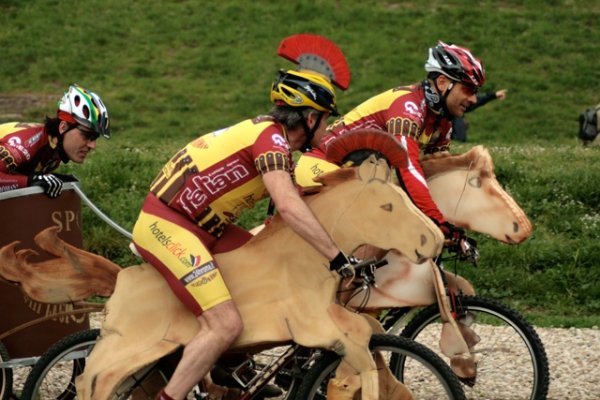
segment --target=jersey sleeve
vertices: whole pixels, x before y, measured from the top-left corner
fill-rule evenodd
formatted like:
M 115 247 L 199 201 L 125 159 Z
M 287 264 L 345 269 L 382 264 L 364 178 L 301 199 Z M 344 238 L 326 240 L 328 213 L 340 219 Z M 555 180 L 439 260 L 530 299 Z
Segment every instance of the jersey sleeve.
M 388 132 L 397 138 L 407 153 L 408 161 L 406 165 L 400 166 L 399 171 L 405 190 L 417 207 L 428 216 L 434 220 L 439 224 L 443 223 L 445 219 L 432 198 L 424 174 L 420 165 L 420 152 L 419 137 L 422 132 L 425 121 L 425 110 L 418 99 L 406 96 L 392 104 L 388 111 L 387 122 L 387 128 Z
M 257 171 L 262 175 L 268 172 L 276 170 L 281 170 L 292 173 L 292 160 L 290 147 L 282 132 L 275 125 L 271 125 L 262 131 L 258 136 L 252 148 L 252 154 Z
M 428 216 L 439 224 L 445 223 L 445 219 L 430 194 L 426 179 L 420 164 L 419 147 L 418 143 L 410 137 L 405 135 L 401 135 L 396 137 L 400 142 L 403 148 L 407 151 L 408 161 L 406 165 L 399 168 L 400 175 L 407 193 L 418 208 Z
M 11 136 L 7 137 L 3 137 L 0 141 L 0 192 L 26 187 L 28 178 L 26 175 L 20 174 L 18 172 L 18 167 L 27 160 L 27 157 L 31 157 L 31 149 L 26 148 L 22 143 L 22 139 L 17 136 Z
M 14 174 L 9 174 L 5 172 L 0 167 L 0 192 L 3 192 L 16 189 L 27 187 L 28 177 L 24 175 Z

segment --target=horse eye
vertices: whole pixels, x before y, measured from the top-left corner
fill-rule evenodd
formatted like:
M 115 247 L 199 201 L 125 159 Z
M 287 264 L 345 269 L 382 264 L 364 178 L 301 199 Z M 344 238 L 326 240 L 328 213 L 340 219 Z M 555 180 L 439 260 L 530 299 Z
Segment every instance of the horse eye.
M 481 177 L 477 176 L 475 177 L 473 177 L 468 180 L 469 185 L 476 188 L 481 188 Z
M 392 203 L 388 203 L 381 206 L 381 207 L 384 211 L 391 212 L 393 211 L 393 207 Z

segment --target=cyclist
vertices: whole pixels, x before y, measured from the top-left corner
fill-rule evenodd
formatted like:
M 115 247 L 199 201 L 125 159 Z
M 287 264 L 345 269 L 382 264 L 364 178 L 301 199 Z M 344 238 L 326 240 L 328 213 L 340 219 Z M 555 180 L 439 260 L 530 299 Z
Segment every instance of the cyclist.
M 301 198 L 293 180 L 292 152 L 309 148 L 316 137 L 324 133 L 329 115 L 337 115 L 334 87 L 327 78 L 309 69 L 281 71 L 272 85 L 271 100 L 275 104 L 268 115 L 245 120 L 230 127 L 201 136 L 176 153 L 155 178 L 133 230 L 133 240 L 136 250 L 163 275 L 175 294 L 197 317 L 200 328 L 198 334 L 186 345 L 180 362 L 169 382 L 159 395 L 160 399 L 182 399 L 207 373 L 220 356 L 242 332 L 242 320 L 218 269 L 212 254 L 231 250 L 244 244 L 252 235 L 234 224 L 243 209 L 252 208 L 258 200 L 269 195 L 280 215 L 293 230 L 319 250 L 329 262 L 330 269 L 340 272 L 349 266 L 349 261 L 338 248 Z
M 97 138 L 101 135 L 108 139 L 110 134 L 108 111 L 98 95 L 73 83 L 58 103 L 57 115 L 53 118 L 46 117 L 43 124 L 12 122 L 0 125 L 0 192 L 32 186 L 41 186 L 44 190 L 45 194 L 52 198 L 56 197 L 61 193 L 64 176 L 50 173 L 58 168 L 61 163 L 83 163 L 90 151 L 95 150 Z
M 372 128 L 385 131 L 395 136 L 407 152 L 409 161 L 407 165 L 398 166 L 403 186 L 415 204 L 439 226 L 447 239 L 461 239 L 465 232 L 446 221 L 431 197 L 420 163 L 421 150 L 426 156 L 436 153 L 449 151 L 453 117 L 462 117 L 467 109 L 477 102 L 476 94 L 485 81 L 484 68 L 480 60 L 474 57 L 469 49 L 455 45 L 449 45 L 440 41 L 436 46 L 429 49 L 429 55 L 424 67 L 427 72 L 426 79 L 418 83 L 394 88 L 370 98 L 334 122 L 328 129 L 328 134 L 320 141 L 319 146 L 309 153 L 309 157 L 303 155 L 299 161 L 296 173 L 299 184 L 310 187 L 313 176 L 338 167 L 324 160 L 327 146 L 336 137 L 360 128 Z

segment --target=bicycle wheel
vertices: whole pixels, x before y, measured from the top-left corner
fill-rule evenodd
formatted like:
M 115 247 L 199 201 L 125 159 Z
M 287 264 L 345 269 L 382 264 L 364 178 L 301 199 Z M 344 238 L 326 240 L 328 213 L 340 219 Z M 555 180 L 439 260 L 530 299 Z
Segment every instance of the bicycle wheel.
M 68 400 L 76 398 L 75 378 L 82 373 L 85 366 L 85 360 L 96 342 L 99 332 L 98 328 L 74 333 L 62 339 L 53 345 L 42 355 L 29 374 L 25 383 L 21 400 L 41 399 L 43 394 L 43 399 L 55 399 Z
M 320 356 L 322 351 L 318 349 L 304 348 L 302 347 L 294 357 L 275 375 L 274 384 L 283 390 L 284 394 L 279 398 L 282 400 L 291 400 L 296 399 L 299 388 L 308 370 Z
M 12 394 L 13 377 L 11 368 L 0 368 L 0 400 L 9 400 Z M 9 360 L 8 352 L 5 346 L 0 341 L 0 363 L 5 362 Z
M 402 382 L 413 394 L 414 398 L 421 399 L 450 399 L 457 400 L 466 398 L 462 386 L 447 364 L 433 352 L 424 346 L 406 338 L 389 335 L 373 335 L 369 346 L 371 350 L 381 352 L 388 363 L 395 356 L 402 356 L 404 360 Z M 297 398 L 304 399 L 326 399 L 327 384 L 330 378 L 334 376 L 335 371 L 341 360 L 340 356 L 332 352 L 324 352 L 321 358 L 309 369 L 302 382 L 298 391 Z M 389 365 L 392 373 L 397 377 L 399 376 L 393 365 Z
M 482 339 L 475 347 L 475 353 L 479 360 L 476 382 L 470 387 L 465 384 L 465 391 L 469 399 L 500 399 L 504 400 L 523 399 L 537 400 L 546 398 L 549 382 L 549 372 L 548 361 L 543 344 L 534 329 L 521 315 L 498 302 L 494 300 L 477 296 L 465 296 L 458 299 L 462 307 L 458 314 L 458 318 L 466 322 Z M 438 305 L 431 305 L 415 315 L 402 331 L 401 336 L 418 341 L 433 349 L 439 349 L 438 343 L 441 336 L 441 323 Z

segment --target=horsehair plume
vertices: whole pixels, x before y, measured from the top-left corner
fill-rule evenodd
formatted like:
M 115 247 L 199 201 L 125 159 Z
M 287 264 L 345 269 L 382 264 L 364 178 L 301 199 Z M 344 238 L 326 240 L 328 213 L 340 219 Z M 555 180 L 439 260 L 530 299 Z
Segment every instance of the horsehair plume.
M 344 55 L 340 48 L 328 39 L 322 36 L 314 34 L 296 34 L 283 39 L 280 44 L 278 50 L 278 55 L 299 65 L 298 69 L 303 69 L 315 71 L 327 77 L 338 87 L 342 90 L 346 90 L 349 86 L 351 75 L 349 67 Z
M 405 167 L 407 164 L 407 154 L 398 141 L 391 135 L 384 131 L 373 129 L 358 129 L 344 134 L 329 143 L 326 150 L 327 159 L 337 164 L 342 164 L 346 158 L 352 153 L 362 151 L 380 153 L 393 167 Z

